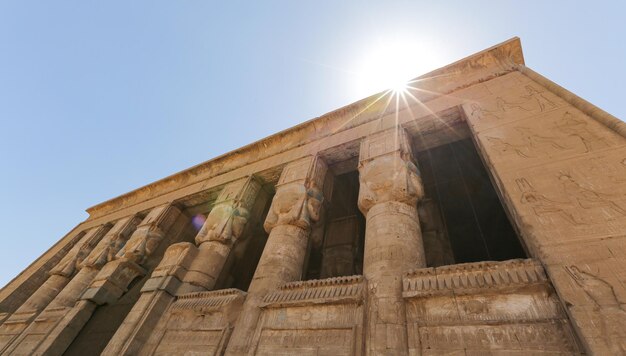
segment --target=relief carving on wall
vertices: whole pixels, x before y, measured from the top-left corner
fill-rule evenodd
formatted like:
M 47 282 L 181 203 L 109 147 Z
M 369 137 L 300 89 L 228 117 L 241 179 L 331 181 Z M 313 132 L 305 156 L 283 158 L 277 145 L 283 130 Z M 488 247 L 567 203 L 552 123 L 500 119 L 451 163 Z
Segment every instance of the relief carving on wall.
M 572 265 L 563 267 L 572 279 L 586 294 L 593 302 L 595 306 L 594 310 L 600 314 L 600 331 L 598 334 L 604 341 L 609 350 L 615 355 L 626 354 L 626 331 L 623 329 L 626 324 L 626 311 L 623 305 L 618 299 L 612 285 L 605 280 L 596 275 L 582 270 L 576 266 Z
M 410 353 L 431 355 L 473 352 L 477 354 L 488 353 L 497 350 L 503 354 L 530 354 L 534 352 L 549 352 L 568 354 L 579 353 L 571 328 L 541 264 L 534 259 L 494 262 L 479 262 L 420 269 L 407 273 L 403 278 L 403 296 L 407 303 L 407 316 Z
M 589 125 L 587 118 L 578 114 L 576 115 L 569 111 L 565 111 L 558 115 L 538 121 L 527 122 L 524 126 L 515 124 L 507 130 L 497 129 L 492 134 L 490 129 L 484 136 L 487 147 L 499 156 L 515 155 L 519 158 L 525 159 L 550 158 L 574 154 L 582 154 L 611 147 L 613 144 L 608 139 L 602 137 Z M 550 134 L 542 133 L 549 130 Z
M 543 225 L 555 223 L 550 217 L 559 217 L 561 221 L 565 222 L 571 225 L 592 225 L 600 215 L 605 222 L 626 217 L 626 210 L 617 199 L 619 195 L 602 192 L 582 184 L 569 173 L 565 172 L 559 172 L 556 177 L 552 178 L 555 187 L 560 187 L 560 194 L 553 190 L 549 193 L 542 193 L 537 191 L 530 182 L 528 178 L 519 178 L 515 181 L 521 193 L 520 203 L 530 207 L 533 213 Z
M 558 107 L 557 103 L 549 98 L 547 92 L 539 89 L 534 85 L 528 84 L 524 86 L 525 94 L 515 95 L 513 99 L 496 96 L 494 105 L 488 105 L 496 107 L 492 109 L 485 108 L 485 103 L 470 103 L 469 116 L 476 121 L 489 120 L 501 120 L 509 113 L 514 114 L 518 114 L 519 112 L 534 113 L 538 114 L 552 110 Z

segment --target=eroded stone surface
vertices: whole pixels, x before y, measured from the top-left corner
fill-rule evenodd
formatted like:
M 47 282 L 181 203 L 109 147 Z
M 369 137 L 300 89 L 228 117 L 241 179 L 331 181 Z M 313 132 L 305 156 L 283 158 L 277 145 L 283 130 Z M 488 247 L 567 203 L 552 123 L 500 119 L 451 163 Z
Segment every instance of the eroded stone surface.
M 0 354 L 24 354 L 101 353 L 111 355 L 160 355 L 189 354 L 332 355 L 626 354 L 626 168 L 626 130 L 622 123 L 525 67 L 518 39 L 514 39 L 421 77 L 411 94 L 420 102 L 387 100 L 376 95 L 89 209 L 90 217 L 0 292 Z M 499 226 L 488 224 L 494 210 L 493 220 L 510 218 L 509 232 L 516 231 L 525 251 L 517 259 L 489 262 L 489 256 L 462 261 L 451 232 L 492 228 L 490 236 L 497 236 Z M 432 165 L 422 174 L 414 159 L 443 148 L 447 149 L 462 141 L 473 142 L 484 165 L 469 166 L 460 151 L 451 165 Z M 461 197 L 479 197 L 480 204 L 455 207 L 454 198 Z M 490 199 L 484 188 L 491 180 L 500 199 Z M 442 181 L 463 171 L 462 184 Z M 312 267 L 322 279 L 303 280 Z M 447 191 L 430 196 L 424 186 Z M 112 328 L 105 333 L 96 323 Z M 485 252 L 507 247 L 498 244 Z

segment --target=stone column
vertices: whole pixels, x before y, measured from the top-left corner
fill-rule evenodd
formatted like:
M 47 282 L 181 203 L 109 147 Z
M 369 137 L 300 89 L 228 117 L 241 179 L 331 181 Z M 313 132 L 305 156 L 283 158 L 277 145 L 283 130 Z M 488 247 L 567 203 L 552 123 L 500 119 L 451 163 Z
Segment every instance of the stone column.
M 426 266 L 425 258 L 417 210 L 417 202 L 423 195 L 423 189 L 417 167 L 412 158 L 408 137 L 402 127 L 367 137 L 361 144 L 359 162 L 360 185 L 359 196 L 359 208 L 366 217 L 366 226 L 364 264 L 364 274 L 368 284 L 368 326 L 366 338 L 367 355 L 408 355 L 405 306 L 402 296 L 402 275 L 409 270 Z
M 38 290 L 0 326 L 0 352 L 4 352 L 27 327 L 34 319 L 59 293 L 68 283 L 77 271 L 77 267 L 81 262 L 104 235 L 110 227 L 109 225 L 102 225 L 89 230 L 83 237 L 67 254 L 50 272 L 50 276 Z
M 323 198 L 322 188 L 327 169 L 326 164 L 318 157 L 310 156 L 288 164 L 284 169 L 279 180 L 276 193 L 274 197 L 264 225 L 265 230 L 269 233 L 268 239 L 248 291 L 248 295 L 236 324 L 226 351 L 227 355 L 242 355 L 248 353 L 250 349 L 250 345 L 261 311 L 259 307 L 264 296 L 270 291 L 285 283 L 301 279 L 302 275 L 307 246 L 312 224 L 318 220 L 320 208 Z
M 185 275 L 184 282 L 193 286 L 201 287 L 203 291 L 213 289 L 234 244 L 241 236 L 248 220 L 253 205 L 261 186 L 259 182 L 249 177 L 228 184 L 221 192 L 212 209 L 195 240 L 199 248 L 198 255 Z
M 213 288 L 233 246 L 242 234 L 249 216 L 249 212 L 261 187 L 260 183 L 250 176 L 227 184 L 221 192 L 195 240 L 199 248 L 190 243 L 178 243 L 169 247 L 162 261 L 152 274 L 150 279 L 144 284 L 140 298 L 104 350 L 102 355 L 133 355 L 138 353 L 149 338 L 161 317 L 178 294 L 189 292 L 209 290 Z
M 68 329 L 66 324 L 60 322 L 71 310 L 102 267 L 113 259 L 115 255 L 126 242 L 141 220 L 132 216 L 118 220 L 111 229 L 82 262 L 77 264 L 78 273 L 72 279 L 20 336 L 13 345 L 10 352 L 18 354 L 30 354 L 34 352 L 43 354 L 54 349 L 54 345 L 60 340 Z M 27 342 L 22 341 L 27 337 Z
M 115 256 L 112 261 L 105 264 L 92 281 L 73 308 L 67 313 L 59 323 L 60 330 L 53 330 L 52 334 L 60 336 L 53 339 L 45 340 L 35 354 L 62 354 L 91 317 L 97 305 L 116 302 L 126 291 L 132 281 L 145 275 L 148 260 L 175 225 L 180 214 L 180 209 L 170 204 L 165 204 L 152 209 L 142 221 L 123 247 Z

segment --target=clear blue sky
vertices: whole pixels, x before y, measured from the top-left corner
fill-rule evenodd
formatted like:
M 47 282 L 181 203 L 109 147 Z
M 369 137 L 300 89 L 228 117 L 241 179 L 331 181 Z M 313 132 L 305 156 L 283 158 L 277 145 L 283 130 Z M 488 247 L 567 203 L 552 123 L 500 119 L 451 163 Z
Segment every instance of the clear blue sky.
M 374 93 L 378 88 L 361 85 L 366 61 L 389 43 L 410 44 L 420 57 L 408 79 L 516 36 L 521 37 L 528 66 L 616 116 L 625 119 L 626 67 L 626 26 L 622 20 L 626 10 L 620 2 L 528 1 L 381 1 L 377 2 L 327 1 L 240 2 L 234 1 L 4 1 L 0 1 L 0 252 L 0 286 L 6 283 L 61 237 L 87 217 L 86 208 Z

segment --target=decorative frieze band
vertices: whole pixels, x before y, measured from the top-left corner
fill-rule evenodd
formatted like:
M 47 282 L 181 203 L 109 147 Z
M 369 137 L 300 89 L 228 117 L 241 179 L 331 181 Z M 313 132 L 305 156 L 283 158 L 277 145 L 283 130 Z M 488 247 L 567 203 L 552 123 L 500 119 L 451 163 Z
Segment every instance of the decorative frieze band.
M 301 303 L 305 304 L 316 303 L 359 302 L 363 294 L 363 276 L 357 275 L 316 280 L 291 282 L 283 285 L 277 290 L 266 295 L 264 301 L 267 307 L 279 307 L 288 304 L 297 304 Z
M 424 297 L 436 295 L 455 294 L 468 294 L 479 293 L 485 290 L 502 289 L 527 285 L 547 283 L 547 277 L 541 264 L 532 259 L 517 259 L 500 262 L 487 262 L 469 263 L 431 268 L 418 269 L 406 274 L 403 279 L 403 297 L 407 298 L 414 297 Z
M 238 289 L 232 288 L 221 290 L 189 293 L 178 296 L 177 301 L 172 305 L 172 309 L 190 309 L 202 311 L 216 310 L 221 308 L 238 300 L 243 300 L 247 293 Z

